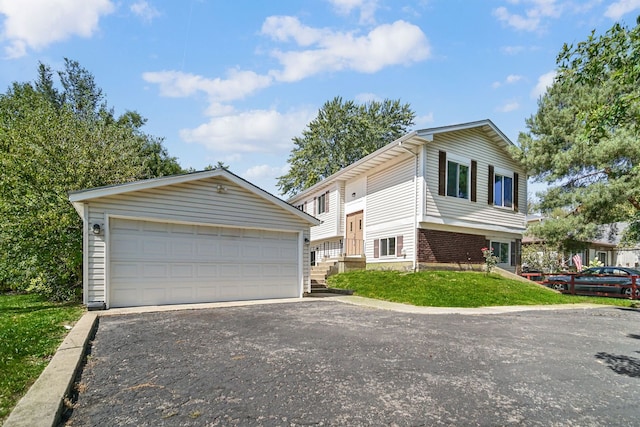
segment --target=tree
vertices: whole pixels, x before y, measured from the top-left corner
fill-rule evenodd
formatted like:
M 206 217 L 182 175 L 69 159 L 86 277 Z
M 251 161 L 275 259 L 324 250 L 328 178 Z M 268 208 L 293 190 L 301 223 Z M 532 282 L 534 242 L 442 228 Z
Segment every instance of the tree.
M 65 61 L 65 69 L 61 74 L 62 90 L 55 89 L 51 69 L 41 64 L 36 83 L 13 83 L 6 93 L 0 95 L 0 216 L 0 287 L 37 291 L 57 300 L 72 299 L 81 288 L 82 270 L 82 221 L 68 201 L 68 191 L 120 183 L 182 171 L 174 158 L 169 157 L 160 139 L 144 134 L 141 129 L 145 121 L 137 112 L 127 112 L 118 118 L 107 106 L 91 75 L 74 61 Z
M 352 101 L 343 102 L 342 97 L 337 97 L 325 103 L 318 113 L 317 117 L 308 124 L 301 137 L 293 137 L 294 146 L 288 159 L 290 169 L 288 173 L 278 178 L 277 185 L 282 195 L 294 195 L 371 153 L 406 133 L 409 127 L 414 124 L 415 113 L 411 109 L 409 104 L 401 104 L 399 100 L 373 101 L 360 105 Z
M 557 73 L 553 84 L 538 101 L 538 111 L 526 120 L 527 132 L 521 133 L 518 140 L 521 148 L 513 153 L 525 163 L 529 173 L 536 181 L 549 183 L 550 188 L 540 195 L 540 210 L 545 214 L 562 209 L 564 213 L 533 228 L 531 232 L 539 238 L 561 240 L 566 243 L 588 240 L 599 237 L 597 225 L 626 220 L 632 222 L 631 235 L 634 229 L 640 230 L 640 129 L 640 24 L 632 29 L 616 24 L 603 35 L 597 37 L 594 31 L 586 40 L 575 45 L 565 45 L 557 58 Z

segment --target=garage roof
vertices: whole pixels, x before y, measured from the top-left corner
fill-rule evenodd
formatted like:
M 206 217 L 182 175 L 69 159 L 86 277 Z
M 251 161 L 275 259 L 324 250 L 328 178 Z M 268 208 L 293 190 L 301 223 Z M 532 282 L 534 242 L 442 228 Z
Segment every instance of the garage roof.
M 308 222 L 312 225 L 318 225 L 322 222 L 314 217 L 296 208 L 290 204 L 227 170 L 223 168 L 213 169 L 213 170 L 190 173 L 150 179 L 71 192 L 69 194 L 69 199 L 77 211 L 82 215 L 83 208 L 83 203 L 94 199 L 131 192 L 150 189 L 217 177 L 222 177 L 293 214 Z

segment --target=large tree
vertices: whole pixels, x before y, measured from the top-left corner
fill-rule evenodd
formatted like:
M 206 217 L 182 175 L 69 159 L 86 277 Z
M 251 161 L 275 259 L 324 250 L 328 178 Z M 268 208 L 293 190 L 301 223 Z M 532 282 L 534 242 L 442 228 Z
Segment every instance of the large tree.
M 94 82 L 93 76 L 74 61 L 66 60 L 64 70 L 59 72 L 61 90 L 56 87 L 51 69 L 41 64 L 36 82 L 14 83 L 0 98 L 0 226 L 0 287 L 36 291 L 58 300 L 71 298 L 81 289 L 82 241 L 82 222 L 67 199 L 69 191 L 182 172 L 175 158 L 169 157 L 160 139 L 146 134 L 141 130 L 146 120 L 136 112 L 128 111 L 118 117 L 107 106 L 101 91 Z
M 341 97 L 337 97 L 325 103 L 314 120 L 310 122 L 302 133 L 302 137 L 293 137 L 294 146 L 288 160 L 290 169 L 288 173 L 278 178 L 278 186 L 282 195 L 293 195 L 309 187 L 403 135 L 414 122 L 415 114 L 411 109 L 409 104 L 403 104 L 398 100 L 373 101 L 363 104 L 358 104 L 353 101 L 343 101 Z
M 546 239 L 552 239 L 567 248 L 578 242 L 600 237 L 597 225 L 619 221 L 632 221 L 631 232 L 636 228 L 640 213 L 640 26 L 629 28 L 616 24 L 603 35 L 591 34 L 586 40 L 575 45 L 565 45 L 557 57 L 557 72 L 553 84 L 538 101 L 538 111 L 526 120 L 527 132 L 520 135 L 519 142 L 522 150 L 513 152 L 526 164 L 529 173 L 536 181 L 549 183 L 549 189 L 541 194 L 540 208 L 543 213 L 555 212 L 554 218 L 533 228 L 531 233 Z

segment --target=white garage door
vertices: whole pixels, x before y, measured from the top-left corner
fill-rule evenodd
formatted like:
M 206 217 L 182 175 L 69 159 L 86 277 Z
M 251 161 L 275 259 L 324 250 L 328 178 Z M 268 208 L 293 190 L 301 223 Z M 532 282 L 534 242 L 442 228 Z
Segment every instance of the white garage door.
M 119 219 L 112 219 L 110 226 L 110 245 L 109 278 L 110 306 L 115 307 L 206 302 L 293 297 L 299 296 L 298 273 L 298 233 L 276 232 L 261 230 L 190 225 Z

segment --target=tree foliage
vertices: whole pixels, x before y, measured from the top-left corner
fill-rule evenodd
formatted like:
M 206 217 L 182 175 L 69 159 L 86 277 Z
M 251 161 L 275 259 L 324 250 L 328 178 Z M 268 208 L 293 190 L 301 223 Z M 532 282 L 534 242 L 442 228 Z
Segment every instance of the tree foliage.
M 414 124 L 415 113 L 411 109 L 409 104 L 403 104 L 398 100 L 373 101 L 363 104 L 358 104 L 353 101 L 345 101 L 340 97 L 335 97 L 332 101 L 327 101 L 319 111 L 317 117 L 308 124 L 301 137 L 293 137 L 294 146 L 288 160 L 290 169 L 288 173 L 278 178 L 278 186 L 282 195 L 294 195 L 371 153 L 406 133 L 409 127 Z
M 0 230 L 0 287 L 36 291 L 58 300 L 68 299 L 77 295 L 82 279 L 82 221 L 68 201 L 69 191 L 182 172 L 176 160 L 169 156 L 160 139 L 146 134 L 141 130 L 146 120 L 136 112 L 128 111 L 118 117 L 107 106 L 101 90 L 97 87 L 91 74 L 74 61 L 65 60 L 65 69 L 59 73 L 61 89 L 56 88 L 51 69 L 41 63 L 36 82 L 14 83 L 0 98 Z
M 558 215 L 551 221 L 545 221 L 530 231 L 538 237 L 563 241 L 587 240 L 599 237 L 596 225 L 625 220 L 638 221 L 640 217 L 640 147 L 638 140 L 640 128 L 640 26 L 629 28 L 616 24 L 600 37 L 593 32 L 586 40 L 575 45 L 565 45 L 557 58 L 557 74 L 552 85 L 538 101 L 538 111 L 526 120 L 527 131 L 519 136 L 521 151 L 513 151 L 524 163 L 533 179 L 550 184 L 549 189 L 541 194 L 540 209 L 545 215 L 562 208 L 564 214 Z

